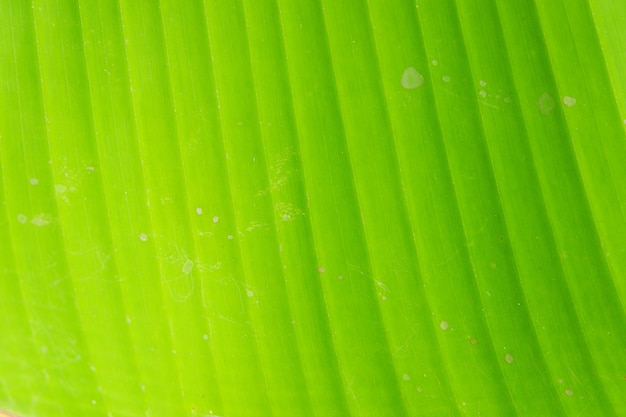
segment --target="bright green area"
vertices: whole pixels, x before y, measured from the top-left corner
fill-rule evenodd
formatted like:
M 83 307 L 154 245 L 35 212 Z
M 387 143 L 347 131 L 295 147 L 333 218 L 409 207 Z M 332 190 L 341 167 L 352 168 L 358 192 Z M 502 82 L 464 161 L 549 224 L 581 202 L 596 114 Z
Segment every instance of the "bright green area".
M 617 0 L 441 0 L 188 0 L 4 0 L 0 10 L 0 409 L 28 417 L 210 417 L 599 416 L 626 416 L 626 9 Z

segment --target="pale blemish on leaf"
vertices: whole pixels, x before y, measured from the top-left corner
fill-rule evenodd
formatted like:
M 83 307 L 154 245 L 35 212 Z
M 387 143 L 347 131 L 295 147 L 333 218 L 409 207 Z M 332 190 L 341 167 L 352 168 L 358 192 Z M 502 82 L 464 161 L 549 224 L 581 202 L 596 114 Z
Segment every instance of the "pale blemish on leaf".
M 41 213 L 34 216 L 31 220 L 31 224 L 36 225 L 34 226 L 42 227 L 47 225 L 50 224 L 51 220 L 51 216 L 47 214 Z
M 203 213 L 203 209 L 201 207 L 197 207 L 195 210 L 197 215 L 202 215 Z
M 439 325 L 441 329 L 445 331 L 449 329 L 449 323 L 447 321 L 443 320 L 441 320 Z
M 39 184 L 39 180 L 36 178 L 30 178 L 29 183 L 32 185 L 37 185 Z
M 565 96 L 563 99 L 563 104 L 568 107 L 572 107 L 576 104 L 577 100 L 574 98 L 569 96 Z
M 18 214 L 17 217 L 18 222 L 23 223 L 21 224 L 26 224 L 28 220 L 27 216 L 26 216 L 23 214 Z
M 537 102 L 537 106 L 543 115 L 547 115 L 551 113 L 555 107 L 556 102 L 555 101 L 553 97 L 547 93 L 543 93 L 538 99 Z
M 274 209 L 282 221 L 287 222 L 294 220 L 297 218 L 305 215 L 305 212 L 291 203 L 282 202 L 278 202 L 274 205 Z
M 573 390 L 568 388 L 564 391 L 567 396 L 572 397 L 574 394 Z
M 187 275 L 191 273 L 194 265 L 193 261 L 187 259 L 185 263 L 183 264 L 182 268 L 182 272 Z
M 391 292 L 389 288 L 383 283 L 381 281 L 375 280 L 375 281 L 377 288 L 377 292 L 380 298 L 384 301 L 387 299 L 387 295 Z
M 447 83 L 449 83 L 451 81 L 451 77 L 447 75 L 444 75 L 442 78 L 443 81 Z
M 511 364 L 514 362 L 514 358 L 512 354 L 508 353 L 506 353 L 504 358 L 506 363 Z
M 423 75 L 418 72 L 414 67 L 409 67 L 405 69 L 405 70 L 401 78 L 401 85 L 406 89 L 415 89 L 419 87 L 424 84 L 424 79 Z
M 144 242 L 148 240 L 148 235 L 145 233 L 140 233 L 138 236 L 139 239 Z

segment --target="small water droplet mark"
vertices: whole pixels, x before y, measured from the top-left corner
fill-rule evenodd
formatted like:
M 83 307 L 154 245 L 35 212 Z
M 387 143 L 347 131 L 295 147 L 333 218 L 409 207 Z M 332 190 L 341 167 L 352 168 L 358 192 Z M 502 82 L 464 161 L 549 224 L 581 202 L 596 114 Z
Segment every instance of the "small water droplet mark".
M 183 265 L 182 268 L 182 272 L 187 275 L 191 273 L 194 265 L 193 261 L 192 261 L 188 259 Z
M 442 78 L 443 81 L 447 83 L 449 83 L 451 80 L 450 76 L 446 75 L 445 74 Z
M 445 331 L 449 329 L 449 323 L 447 321 L 443 320 L 441 320 L 440 323 L 440 328 Z
M 138 236 L 140 240 L 144 242 L 148 240 L 148 235 L 145 233 L 140 233 L 142 234 L 138 234 L 140 235 Z
M 203 336 L 203 340 L 208 340 L 209 338 L 208 334 L 204 334 Z
M 569 96 L 565 96 L 563 99 L 563 104 L 568 107 L 572 107 L 576 104 L 577 100 L 574 98 Z
M 26 216 L 23 214 L 18 214 L 17 217 L 18 222 L 20 222 L 22 224 L 26 224 L 28 220 L 27 216 Z
M 47 215 L 43 213 L 37 215 L 32 219 L 31 220 L 31 224 L 32 224 L 36 226 L 41 227 L 48 225 L 50 222 L 50 216 Z
M 511 353 L 506 353 L 504 358 L 506 363 L 511 364 L 514 362 L 514 358 Z
M 553 97 L 547 93 L 544 93 L 538 98 L 537 102 L 537 106 L 542 114 L 546 115 L 550 114 L 553 110 L 555 106 L 555 101 Z
M 248 290 L 247 289 L 246 294 L 248 297 L 252 297 L 254 296 L 254 292 L 252 290 Z
M 479 94 L 482 98 L 486 98 L 488 94 L 485 90 L 481 90 L 480 89 Z
M 567 396 L 572 397 L 574 394 L 573 390 L 568 388 L 564 391 Z
M 198 215 L 202 215 L 203 213 L 203 209 L 201 207 L 197 207 L 195 210 L 197 214 Z
M 481 80 L 480 79 L 479 84 L 481 87 L 485 87 L 487 84 L 487 82 L 483 80 Z
M 214 224 L 215 223 L 218 223 L 219 221 L 220 220 L 218 216 L 214 216 L 212 220 Z
M 404 72 L 401 79 L 401 85 L 406 89 L 414 89 L 419 87 L 424 84 L 424 79 L 423 75 L 418 72 L 414 67 L 407 67 Z

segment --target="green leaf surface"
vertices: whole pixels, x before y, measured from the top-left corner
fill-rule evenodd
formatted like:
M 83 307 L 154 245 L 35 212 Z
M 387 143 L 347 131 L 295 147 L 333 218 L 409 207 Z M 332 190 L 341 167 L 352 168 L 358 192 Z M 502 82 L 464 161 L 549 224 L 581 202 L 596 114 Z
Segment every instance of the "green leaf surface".
M 420 0 L 117 0 L 3 0 L 0 11 L 0 410 L 24 417 L 159 417 L 538 416 L 625 416 L 626 409 L 626 10 L 621 0 Z

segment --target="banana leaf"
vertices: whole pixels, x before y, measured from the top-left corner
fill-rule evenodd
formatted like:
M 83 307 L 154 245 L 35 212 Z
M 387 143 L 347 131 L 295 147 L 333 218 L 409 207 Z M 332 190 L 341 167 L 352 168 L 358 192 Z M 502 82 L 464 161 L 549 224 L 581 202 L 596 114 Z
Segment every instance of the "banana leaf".
M 626 416 L 626 4 L 621 0 L 183 0 L 1 0 L 0 9 L 0 416 L 41 417 L 190 417 Z

